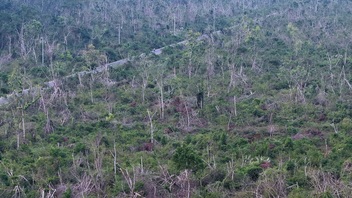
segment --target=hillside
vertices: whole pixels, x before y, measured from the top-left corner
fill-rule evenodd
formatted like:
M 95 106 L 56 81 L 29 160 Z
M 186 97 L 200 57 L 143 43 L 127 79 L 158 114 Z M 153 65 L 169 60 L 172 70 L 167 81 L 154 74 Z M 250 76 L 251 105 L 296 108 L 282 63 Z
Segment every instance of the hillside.
M 144 1 L 80 0 L 72 1 L 6 0 L 0 6 L 0 140 L 0 197 L 242 197 L 351 197 L 352 137 L 352 34 L 352 2 L 346 0 L 298 1 L 262 1 L 216 0 L 192 1 L 186 0 Z

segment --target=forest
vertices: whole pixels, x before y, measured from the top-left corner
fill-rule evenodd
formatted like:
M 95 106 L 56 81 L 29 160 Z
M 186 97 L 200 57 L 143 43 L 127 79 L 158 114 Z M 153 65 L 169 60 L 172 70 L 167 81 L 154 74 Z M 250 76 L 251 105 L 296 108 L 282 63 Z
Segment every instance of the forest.
M 0 4 L 0 197 L 8 198 L 94 198 L 121 197 L 170 198 L 279 198 L 346 198 L 352 195 L 352 69 L 352 1 L 348 0 L 78 0 L 3 0 Z

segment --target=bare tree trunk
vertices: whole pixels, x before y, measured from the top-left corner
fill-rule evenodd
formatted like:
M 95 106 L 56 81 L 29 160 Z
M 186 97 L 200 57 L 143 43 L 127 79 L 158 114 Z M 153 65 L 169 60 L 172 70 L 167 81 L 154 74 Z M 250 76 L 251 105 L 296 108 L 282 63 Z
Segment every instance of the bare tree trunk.
M 55 78 L 55 74 L 53 64 L 53 58 L 54 57 L 50 56 L 50 68 L 53 81 Z
M 24 36 L 24 26 L 22 23 L 20 31 L 17 32 L 19 37 L 20 43 L 20 47 L 21 57 L 25 59 L 26 57 L 27 52 L 26 51 Z
M 144 174 L 144 169 L 143 158 L 141 155 L 140 166 L 140 173 L 143 174 Z
M 190 57 L 188 67 L 188 73 L 189 79 L 191 79 L 192 73 L 192 62 Z
M 50 45 L 48 41 L 47 46 L 48 46 L 47 48 L 47 52 L 49 56 L 50 66 L 50 67 L 52 78 L 53 79 L 55 78 L 55 74 L 53 66 L 53 56 L 55 48 L 55 41 L 53 41 Z M 43 51 L 42 57 L 44 58 L 44 52 Z M 43 65 L 44 63 L 44 59 L 42 61 Z
M 215 11 L 215 7 L 213 7 L 213 22 L 212 27 L 213 25 L 213 29 L 214 33 L 216 30 L 215 23 L 216 25 L 215 20 L 216 22 Z
M 94 82 L 93 74 L 91 74 L 91 79 L 89 84 L 90 86 L 90 92 L 91 102 L 94 103 L 93 94 L 93 80 Z
M 174 12 L 173 17 L 173 34 L 175 37 L 176 33 L 176 17 Z
M 229 83 L 227 92 L 229 93 L 231 88 L 235 86 L 236 84 L 235 79 L 236 81 L 235 75 L 236 77 L 235 65 L 231 65 L 230 67 L 229 65 L 230 75 L 230 81 Z
M 117 170 L 117 155 L 116 146 L 116 142 L 114 142 L 114 155 L 113 153 L 114 161 L 114 174 L 116 180 Z
M 23 138 L 25 139 L 26 135 L 25 121 L 24 114 L 24 110 L 22 105 L 21 111 L 22 125 Z
M 237 100 L 235 95 L 234 97 L 234 113 L 237 118 Z
M 145 61 L 142 65 L 143 65 L 142 76 L 141 74 L 142 80 L 142 102 L 144 105 L 145 101 L 145 95 L 146 89 L 148 82 L 149 77 L 148 70 L 148 65 Z
M 83 86 L 82 81 L 80 73 L 77 73 L 77 75 L 79 82 L 79 84 L 82 88 Z
M 147 109 L 148 116 L 150 125 L 150 134 L 151 138 L 150 142 L 153 143 L 154 143 L 154 128 L 153 123 L 152 121 L 154 116 L 156 112 L 155 111 L 152 115 L 149 109 Z
M 186 109 L 187 117 L 187 127 L 191 126 L 190 125 L 190 117 L 188 109 L 186 103 L 184 103 L 185 109 Z
M 338 129 L 336 125 L 333 123 L 331 123 L 330 126 L 332 126 L 334 130 L 334 131 L 337 135 L 338 132 Z
M 234 180 L 235 166 L 233 159 L 233 158 L 230 159 L 232 160 L 226 163 L 227 171 L 227 176 L 228 176 L 232 179 L 230 180 Z
M 118 43 L 120 46 L 121 42 L 121 28 L 122 28 L 120 23 L 119 25 L 118 23 Z
M 8 37 L 9 41 L 8 48 L 10 56 L 12 53 L 12 37 L 10 36 Z
M 133 176 L 131 177 L 127 169 L 124 169 L 120 168 L 120 170 L 124 178 L 127 183 L 130 190 L 130 192 L 131 196 L 129 197 L 135 197 L 135 191 L 134 193 L 136 180 L 135 172 L 135 168 L 133 165 L 132 170 L 132 172 Z
M 188 173 L 188 170 L 184 171 L 186 172 L 187 184 L 187 198 L 190 198 L 190 194 L 191 192 L 190 187 L 191 189 L 190 185 L 190 181 Z
M 36 51 L 34 47 L 32 48 L 34 60 L 36 64 L 38 63 Z
M 64 35 L 64 41 L 65 47 L 65 51 L 67 51 L 68 43 L 68 39 L 67 39 L 71 32 L 69 31 L 68 33 Z
M 133 10 L 131 10 L 131 21 L 133 28 L 133 33 L 136 33 L 135 21 L 134 14 Z
M 20 147 L 20 133 L 18 130 L 17 137 L 17 151 Z
M 44 65 L 44 41 L 43 37 L 40 38 L 41 46 L 41 63 L 43 67 Z
M 163 119 L 164 119 L 164 99 L 163 86 L 163 82 L 161 78 L 160 82 L 157 83 L 159 88 L 160 94 L 160 118 Z
M 145 102 L 145 95 L 146 85 L 146 81 L 145 83 L 143 78 L 142 92 L 142 104 L 146 103 Z

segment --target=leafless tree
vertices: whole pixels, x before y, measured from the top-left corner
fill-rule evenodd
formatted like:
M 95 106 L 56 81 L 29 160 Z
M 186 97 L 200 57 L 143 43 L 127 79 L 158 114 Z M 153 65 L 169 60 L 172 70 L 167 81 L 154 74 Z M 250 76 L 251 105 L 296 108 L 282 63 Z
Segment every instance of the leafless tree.
M 287 197 L 287 193 L 286 178 L 285 174 L 283 171 L 271 169 L 267 169 L 269 170 L 264 171 L 259 180 L 257 183 L 257 189 L 256 194 L 259 195 L 266 197 L 278 197 L 282 198 Z
M 154 141 L 154 129 L 155 131 L 153 123 L 153 118 L 156 113 L 157 112 L 152 113 L 148 108 L 147 110 L 148 117 L 150 128 L 150 143 L 152 143 L 153 145 Z
M 313 195 L 314 196 L 318 196 L 323 194 L 324 193 L 330 193 L 335 197 L 348 197 L 352 191 L 351 187 L 346 185 L 339 179 L 331 173 L 328 173 L 321 170 L 317 170 L 315 169 L 309 168 L 307 172 L 307 176 L 310 178 L 310 182 L 313 188 L 314 188 Z
M 177 193 L 177 196 L 180 197 L 190 198 L 192 193 L 191 182 L 191 171 L 186 169 L 177 176 L 176 175 L 177 180 L 176 183 L 180 188 Z

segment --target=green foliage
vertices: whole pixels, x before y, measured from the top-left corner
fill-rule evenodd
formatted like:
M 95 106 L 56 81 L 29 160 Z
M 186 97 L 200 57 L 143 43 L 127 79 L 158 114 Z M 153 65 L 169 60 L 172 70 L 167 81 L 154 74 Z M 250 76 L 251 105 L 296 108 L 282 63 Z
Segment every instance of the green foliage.
M 192 197 L 270 197 L 280 183 L 288 197 L 332 197 L 338 192 L 341 197 L 349 197 L 347 186 L 351 181 L 352 122 L 351 89 L 351 48 L 346 41 L 351 30 L 350 2 L 320 1 L 255 1 L 238 5 L 237 1 L 218 1 L 215 8 L 212 1 L 117 1 L 107 0 L 94 2 L 61 0 L 55 1 L 5 1 L 0 6 L 0 97 L 0 102 L 9 101 L 6 105 L 0 104 L 0 193 L 2 197 L 39 197 L 42 189 L 47 193 L 51 188 L 68 187 L 61 197 L 120 197 L 133 196 L 129 184 L 142 196 L 173 197 L 185 197 L 189 183 Z M 322 192 L 316 187 L 324 180 L 312 180 L 314 172 L 329 175 L 333 184 L 340 184 L 335 189 Z M 101 66 L 120 59 L 128 60 L 125 64 L 111 63 L 105 69 Z M 202 106 L 198 105 L 197 96 L 200 92 L 204 97 Z M 120 167 L 129 171 L 127 175 L 120 175 Z M 47 86 L 50 80 L 55 80 L 55 87 Z M 26 94 L 28 88 L 42 88 Z M 15 189 L 23 189 L 22 194 L 15 193 Z M 44 58 L 40 53 L 44 43 Z M 162 51 L 158 56 L 152 50 Z M 45 66 L 39 66 L 43 57 Z M 147 111 L 155 113 L 148 118 Z
M 188 145 L 182 144 L 181 146 L 177 148 L 172 158 L 172 160 L 175 165 L 176 169 L 180 171 L 180 170 L 189 169 L 195 171 L 193 172 L 198 172 L 203 170 L 205 167 L 205 165 L 200 156 L 196 153 L 192 147 Z
M 207 186 L 208 184 L 212 184 L 217 182 L 221 182 L 224 181 L 224 180 L 226 176 L 225 172 L 222 170 L 217 169 L 212 171 L 207 175 L 203 178 L 202 177 L 201 183 L 203 186 Z
M 77 143 L 74 149 L 74 153 L 77 153 L 75 154 L 80 153 L 84 153 L 88 150 L 86 146 L 86 145 L 80 142 L 78 143 Z
M 70 187 L 69 189 L 64 192 L 63 194 L 63 198 L 71 198 L 72 196 L 72 191 Z
M 289 198 L 303 198 L 310 197 L 310 195 L 309 191 L 305 190 L 307 189 L 301 188 L 296 188 L 292 190 L 288 195 Z
M 259 178 L 259 174 L 263 171 L 262 170 L 260 167 L 250 166 L 252 167 L 247 167 L 245 171 L 246 171 L 246 172 L 250 178 L 251 180 L 255 181 Z
M 341 127 L 341 130 L 346 133 L 349 133 L 349 135 L 352 131 L 352 119 L 348 118 L 344 118 L 340 123 Z
M 287 179 L 287 183 L 289 186 L 298 185 L 298 187 L 302 188 L 307 189 L 310 187 L 310 182 L 309 178 L 304 175 L 304 172 L 299 171 L 301 172 L 296 172 L 291 176 L 288 178 Z
M 318 195 L 317 196 L 321 198 L 333 198 L 334 197 L 332 193 L 328 191 L 329 192 L 325 192 Z

